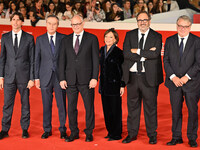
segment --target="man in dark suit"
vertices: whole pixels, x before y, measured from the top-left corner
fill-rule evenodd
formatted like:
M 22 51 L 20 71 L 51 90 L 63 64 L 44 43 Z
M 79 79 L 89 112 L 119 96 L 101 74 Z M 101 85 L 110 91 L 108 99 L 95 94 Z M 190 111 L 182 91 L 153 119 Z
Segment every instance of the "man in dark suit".
M 163 77 L 161 57 L 162 39 L 161 35 L 150 28 L 150 21 L 151 17 L 148 13 L 144 11 L 139 13 L 136 18 L 137 20 L 138 28 L 131 31 L 127 32 L 124 42 L 123 48 L 124 52 L 123 77 L 123 79 L 127 85 L 127 94 L 128 116 L 127 120 L 128 136 L 121 142 L 125 143 L 129 143 L 134 140 L 136 140 L 139 128 L 140 121 L 141 105 L 142 99 L 143 101 L 144 112 L 147 134 L 149 138 L 149 144 L 157 144 L 157 131 L 156 133 L 157 126 L 157 97 L 159 84 L 163 83 Z
M 0 89 L 4 89 L 4 102 L 3 111 L 2 126 L 2 130 L 0 133 L 0 140 L 8 136 L 8 132 L 10 128 L 13 109 L 15 97 L 17 90 L 18 90 L 21 96 L 21 105 L 22 103 L 21 112 L 21 119 L 20 121 L 23 132 L 22 134 L 22 138 L 29 138 L 28 130 L 30 122 L 30 114 L 29 93 L 29 89 L 34 86 L 34 40 L 33 36 L 25 32 L 21 29 L 24 19 L 21 13 L 17 12 L 12 15 L 11 19 L 12 31 L 9 32 L 3 35 L 1 41 L 0 69 Z
M 52 127 L 51 123 L 52 115 L 52 108 L 53 92 L 55 92 L 55 96 L 56 98 L 59 116 L 60 126 L 59 128 L 60 132 L 60 138 L 65 138 L 66 136 L 66 129 L 65 125 L 66 121 L 66 91 L 60 88 L 57 72 L 57 62 L 60 44 L 61 44 L 61 40 L 66 36 L 62 34 L 55 31 L 57 30 L 59 24 L 59 20 L 57 16 L 53 15 L 49 15 L 51 16 L 48 16 L 46 21 L 47 33 L 44 34 L 38 37 L 36 41 L 35 62 L 35 82 L 36 88 L 41 89 L 43 105 L 43 127 L 45 132 L 43 134 L 41 138 L 45 139 L 52 135 Z
M 198 103 L 199 99 L 200 79 L 200 38 L 190 33 L 191 25 L 191 21 L 189 17 L 184 15 L 185 16 L 180 16 L 177 20 L 177 31 L 178 33 L 174 35 L 167 38 L 165 45 L 164 62 L 164 68 L 166 73 L 166 77 L 165 84 L 167 88 L 169 88 L 170 99 L 172 110 L 172 140 L 166 144 L 169 145 L 174 145 L 178 144 L 183 143 L 182 136 L 182 107 L 185 96 L 185 100 L 188 110 L 188 119 L 187 136 L 189 140 L 189 145 L 192 147 L 197 147 L 196 138 L 197 140 L 198 120 Z
M 97 83 L 99 68 L 99 46 L 97 37 L 94 35 L 84 31 L 83 26 L 84 28 L 84 22 L 82 17 L 76 14 L 71 21 L 72 28 L 74 32 L 67 37 L 63 39 L 61 46 L 61 51 L 59 57 L 59 78 L 62 89 L 66 89 L 68 101 L 68 106 L 69 126 L 71 133 L 70 137 L 65 140 L 69 142 L 79 138 L 79 130 L 77 124 L 77 107 L 78 95 L 80 91 L 80 93 L 83 99 L 86 112 L 86 128 L 84 131 L 86 135 L 86 141 L 89 142 L 94 140 L 92 134 L 94 127 L 94 88 L 96 87 Z

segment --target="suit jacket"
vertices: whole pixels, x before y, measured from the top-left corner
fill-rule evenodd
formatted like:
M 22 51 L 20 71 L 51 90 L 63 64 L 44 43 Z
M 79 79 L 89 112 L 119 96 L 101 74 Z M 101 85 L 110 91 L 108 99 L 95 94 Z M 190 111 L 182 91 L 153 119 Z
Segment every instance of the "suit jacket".
M 64 37 L 66 37 L 66 35 L 56 32 L 55 52 L 55 55 L 53 55 L 49 41 L 47 33 L 44 34 L 38 37 L 37 36 L 36 43 L 35 60 L 35 79 L 40 79 L 40 82 L 42 87 L 47 86 L 51 78 L 53 71 L 57 72 L 57 64 L 58 56 L 60 49 L 61 42 Z
M 99 46 L 97 37 L 94 35 L 84 31 L 81 43 L 80 44 L 79 50 L 77 56 L 76 54 L 73 47 L 73 34 L 71 34 L 67 37 L 62 40 L 61 47 L 61 51 L 59 57 L 58 65 L 59 71 L 59 79 L 60 81 L 64 80 L 67 81 L 67 85 L 85 84 L 89 84 L 90 79 L 94 79 L 98 80 L 99 64 Z
M 170 90 L 176 90 L 177 88 L 174 84 L 170 79 L 170 76 L 173 74 L 180 78 L 187 74 L 188 74 L 191 79 L 182 87 L 184 91 L 188 92 L 192 91 L 199 90 L 200 80 L 200 71 L 199 73 L 200 65 L 200 38 L 190 33 L 186 43 L 184 51 L 181 58 L 180 57 L 179 51 L 178 34 L 176 34 L 167 38 L 165 45 L 164 59 L 164 68 L 166 73 L 166 77 L 165 84 Z
M 145 57 L 146 59 L 144 63 L 145 73 L 146 78 L 148 85 L 152 87 L 157 86 L 163 82 L 163 75 L 161 58 L 162 38 L 161 34 L 158 33 L 151 29 L 150 30 L 147 36 L 146 41 L 144 46 L 144 50 L 141 50 L 140 55 L 132 53 L 131 50 L 133 48 L 138 48 L 138 29 L 134 29 L 134 30 L 127 32 L 124 42 L 123 47 L 124 56 L 123 71 L 123 79 L 125 82 L 127 84 L 129 80 L 129 71 L 135 62 L 139 62 L 141 58 L 141 57 Z M 152 51 L 149 49 L 153 47 L 157 47 L 155 51 Z
M 19 47 L 17 53 L 16 53 L 14 49 L 12 35 L 12 31 L 9 32 L 2 35 L 1 44 L 0 66 L 0 77 L 4 77 L 4 82 L 7 83 L 13 83 L 15 79 L 15 77 L 19 84 L 20 83 L 28 83 L 29 80 L 33 80 L 34 78 L 34 40 L 33 36 L 23 31 L 22 30 L 22 35 L 20 41 Z
M 100 50 L 100 81 L 99 92 L 102 94 L 109 96 L 116 95 L 120 95 L 120 87 L 125 87 L 125 85 L 124 81 L 120 80 L 122 79 L 122 64 L 124 60 L 122 50 L 116 46 L 112 47 L 105 55 L 105 49 L 104 51 L 105 46 L 102 46 Z

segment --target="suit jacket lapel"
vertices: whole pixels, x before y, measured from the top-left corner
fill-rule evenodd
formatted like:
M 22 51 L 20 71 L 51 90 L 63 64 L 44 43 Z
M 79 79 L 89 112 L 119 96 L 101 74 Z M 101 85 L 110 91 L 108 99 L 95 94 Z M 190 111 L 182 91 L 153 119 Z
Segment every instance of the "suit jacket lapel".
M 21 50 L 23 47 L 26 41 L 26 36 L 24 32 L 25 31 L 22 31 L 21 40 L 20 38 L 19 48 L 16 55 L 18 55 L 21 51 Z
M 73 47 L 73 34 L 75 33 L 73 33 L 69 35 L 69 43 L 71 43 L 70 46 L 72 46 L 68 49 L 71 49 L 73 54 L 76 55 L 75 51 Z
M 186 43 L 182 57 L 182 60 L 184 60 L 184 59 L 187 55 L 188 51 L 189 52 L 191 46 L 192 48 L 193 41 L 192 37 L 189 33 L 189 36 Z
M 139 48 L 138 31 L 139 29 L 136 31 L 136 35 L 132 37 L 133 45 L 135 46 L 135 45 L 137 45 L 137 47 L 132 47 L 132 48 Z M 135 43 L 135 42 L 137 42 Z M 136 36 L 136 37 L 135 36 Z M 135 39 L 136 38 L 136 39 Z
M 180 59 L 179 44 L 178 35 L 177 33 L 174 39 L 174 55 L 177 56 L 177 60 L 181 60 Z
M 145 42 L 144 49 L 148 49 L 151 42 L 153 38 L 154 40 L 154 37 L 152 33 L 151 29 L 150 29 Z
M 49 39 L 47 33 L 46 33 L 44 37 L 44 41 L 43 42 L 45 46 L 46 44 L 47 48 L 47 49 L 53 59 L 53 56 L 54 58 L 51 48 L 49 41 Z
M 77 56 L 79 54 L 82 49 L 82 48 L 84 44 L 84 40 L 85 41 L 87 37 L 87 33 L 84 31 L 82 39 L 80 45 L 79 50 Z
M 59 33 L 56 33 L 56 37 L 55 50 L 55 56 L 59 55 L 58 54 L 59 49 L 61 41 L 60 39 L 62 38 L 60 37 Z
M 10 43 L 11 49 L 13 52 L 14 55 L 15 53 L 13 42 L 12 31 L 10 31 L 9 36 L 8 43 Z

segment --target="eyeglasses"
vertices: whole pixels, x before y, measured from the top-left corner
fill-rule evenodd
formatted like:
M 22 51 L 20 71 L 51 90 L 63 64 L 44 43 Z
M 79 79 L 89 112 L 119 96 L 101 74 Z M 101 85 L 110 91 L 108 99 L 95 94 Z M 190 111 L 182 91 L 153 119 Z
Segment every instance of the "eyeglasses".
M 138 22 L 142 22 L 146 23 L 150 20 L 148 19 L 142 19 L 144 20 L 139 19 L 139 20 L 136 21 Z
M 184 26 L 177 24 L 178 27 L 182 29 L 186 29 L 190 27 L 192 25 L 187 26 Z
M 81 22 L 82 23 L 71 24 L 72 27 L 79 26 L 83 23 Z

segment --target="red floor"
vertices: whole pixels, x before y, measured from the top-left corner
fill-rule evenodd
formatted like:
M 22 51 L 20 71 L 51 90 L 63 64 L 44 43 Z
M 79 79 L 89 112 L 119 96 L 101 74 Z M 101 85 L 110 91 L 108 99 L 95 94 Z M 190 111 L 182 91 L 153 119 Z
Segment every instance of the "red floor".
M 187 119 L 187 109 L 184 103 L 183 116 L 183 137 L 184 143 L 174 146 L 166 146 L 166 142 L 168 142 L 171 138 L 171 109 L 169 101 L 169 96 L 167 88 L 162 85 L 160 87 L 158 99 L 158 143 L 155 145 L 149 145 L 145 127 L 144 118 L 142 112 L 141 118 L 140 131 L 139 129 L 138 139 L 128 144 L 122 144 L 121 141 L 123 140 L 109 142 L 103 138 L 107 133 L 105 127 L 100 97 L 96 88 L 95 103 L 95 120 L 94 141 L 89 143 L 84 142 L 85 136 L 83 131 L 85 126 L 85 113 L 82 100 L 83 99 L 79 98 L 78 108 L 79 112 L 78 114 L 78 118 L 80 133 L 80 139 L 74 141 L 70 143 L 65 142 L 59 138 L 60 135 L 58 130 L 59 124 L 58 118 L 58 114 L 55 99 L 53 106 L 53 117 L 52 121 L 53 129 L 53 134 L 50 138 L 46 139 L 42 139 L 40 138 L 43 132 L 42 125 L 42 103 L 40 91 L 35 88 L 31 89 L 30 101 L 31 107 L 31 121 L 29 130 L 30 138 L 26 139 L 21 139 L 20 116 L 21 107 L 20 100 L 18 92 L 17 95 L 13 115 L 11 128 L 9 132 L 9 137 L 4 139 L 0 141 L 0 150 L 65 150 L 103 150 L 120 150 L 125 149 L 127 150 L 132 149 L 136 150 L 140 149 L 149 150 L 168 150 L 174 149 L 179 150 L 187 150 L 191 149 L 188 144 L 186 135 Z M 123 135 L 123 139 L 127 134 L 127 124 L 126 122 L 127 114 L 126 93 L 123 97 Z M 0 91 L 0 120 L 2 119 L 3 97 L 3 91 Z M 200 145 L 200 138 L 198 138 L 197 141 L 199 145 Z M 70 134 L 69 127 L 67 131 L 68 136 Z M 200 129 L 198 133 L 200 136 Z M 200 146 L 197 148 L 192 149 L 199 149 Z M 66 123 L 67 127 L 68 127 L 68 123 Z M 200 117 L 200 110 L 199 115 Z

